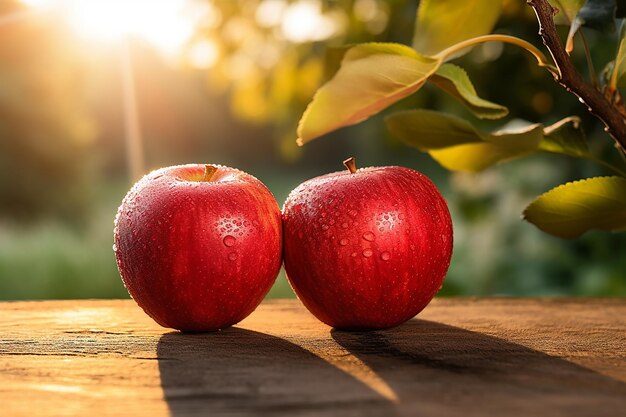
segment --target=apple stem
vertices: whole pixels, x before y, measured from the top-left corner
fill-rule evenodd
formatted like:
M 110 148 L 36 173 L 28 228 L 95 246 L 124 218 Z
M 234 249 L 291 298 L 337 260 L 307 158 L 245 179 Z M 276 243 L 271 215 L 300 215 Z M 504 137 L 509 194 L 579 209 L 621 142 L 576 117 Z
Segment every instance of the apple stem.
M 351 157 L 343 161 L 343 165 L 349 170 L 351 174 L 354 174 L 357 170 L 355 157 Z
M 218 167 L 211 165 L 206 164 L 203 179 L 204 182 L 210 182 L 217 171 Z

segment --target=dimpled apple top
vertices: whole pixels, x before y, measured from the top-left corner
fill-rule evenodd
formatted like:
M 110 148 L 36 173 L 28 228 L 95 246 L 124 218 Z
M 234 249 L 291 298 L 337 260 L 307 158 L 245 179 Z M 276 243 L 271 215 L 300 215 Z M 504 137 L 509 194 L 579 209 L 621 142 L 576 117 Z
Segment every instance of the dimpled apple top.
M 281 263 L 282 237 L 279 207 L 269 190 L 254 177 L 236 169 L 220 166 L 186 165 L 160 169 L 147 175 L 134 185 L 122 202 L 115 221 L 115 252 L 120 273 L 130 294 L 146 313 L 161 325 L 187 331 L 204 331 L 225 328 L 240 321 L 253 311 L 269 290 L 279 271 Z
M 353 173 L 346 171 L 329 174 L 306 181 L 294 190 L 287 199 L 283 211 L 284 243 L 284 261 L 288 279 L 301 301 L 318 319 L 335 328 L 360 329 L 386 328 L 397 325 L 413 317 L 427 305 L 440 288 L 449 265 L 452 249 L 452 225 L 446 202 L 431 181 L 421 173 L 407 168 L 390 166 L 360 169 Z

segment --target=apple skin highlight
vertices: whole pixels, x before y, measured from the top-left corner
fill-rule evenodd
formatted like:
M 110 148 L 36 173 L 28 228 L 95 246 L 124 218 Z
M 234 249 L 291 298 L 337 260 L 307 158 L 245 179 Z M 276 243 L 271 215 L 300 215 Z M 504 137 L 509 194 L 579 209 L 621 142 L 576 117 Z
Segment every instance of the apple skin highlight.
M 425 175 L 410 169 L 396 166 L 364 168 L 357 171 L 347 163 L 350 170 L 328 174 L 306 181 L 291 192 L 283 207 L 284 249 L 284 264 L 289 282 L 301 301 L 319 320 L 335 328 L 357 330 L 389 328 L 400 324 L 413 317 L 425 307 L 440 289 L 451 259 L 453 240 L 452 223 L 446 202 L 435 186 Z
M 130 294 L 141 308 L 160 325 L 188 332 L 213 331 L 228 327 L 244 319 L 258 306 L 273 284 L 280 269 L 282 257 L 282 230 L 280 209 L 271 192 L 256 178 L 237 169 L 216 165 L 183 165 L 159 169 L 145 176 L 132 187 L 120 206 L 115 220 L 114 247 L 118 268 L 124 283 Z

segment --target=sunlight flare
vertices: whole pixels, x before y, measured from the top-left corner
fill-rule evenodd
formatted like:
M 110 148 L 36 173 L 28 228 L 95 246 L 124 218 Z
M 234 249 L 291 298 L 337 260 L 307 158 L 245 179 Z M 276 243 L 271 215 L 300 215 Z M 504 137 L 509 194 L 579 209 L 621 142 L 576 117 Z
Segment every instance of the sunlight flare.
M 116 41 L 128 36 L 139 37 L 165 53 L 173 53 L 178 51 L 193 35 L 196 11 L 188 0 L 161 0 L 157 2 L 146 0 L 128 0 L 124 2 L 79 0 L 22 0 L 24 4 L 34 9 L 58 11 L 67 21 L 70 27 L 78 34 L 90 40 L 109 42 Z

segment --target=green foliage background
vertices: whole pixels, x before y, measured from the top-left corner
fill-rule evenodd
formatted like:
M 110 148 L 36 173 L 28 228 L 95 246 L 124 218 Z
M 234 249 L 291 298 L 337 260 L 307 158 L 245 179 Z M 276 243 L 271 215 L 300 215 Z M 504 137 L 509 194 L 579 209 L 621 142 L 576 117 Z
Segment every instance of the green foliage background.
M 184 59 L 166 63 L 150 47 L 137 40 L 132 43 L 139 105 L 148 169 L 188 162 L 213 162 L 239 167 L 264 181 L 282 204 L 289 191 L 308 178 L 341 169 L 341 160 L 353 154 L 361 165 L 403 165 L 423 171 L 436 182 L 449 202 L 455 227 L 455 252 L 441 295 L 578 295 L 595 296 L 626 295 L 626 235 L 591 232 L 572 242 L 552 237 L 521 221 L 518 215 L 535 196 L 563 182 L 606 173 L 589 162 L 546 155 L 533 156 L 477 174 L 449 173 L 427 156 L 390 138 L 380 118 L 332 133 L 299 149 L 295 144 L 295 125 L 316 88 L 326 79 L 327 69 L 337 64 L 328 48 L 365 41 L 389 41 L 411 44 L 417 1 L 323 1 L 323 13 L 343 13 L 343 30 L 323 41 L 294 43 L 276 36 L 275 30 L 257 25 L 254 14 L 261 1 L 217 1 L 212 2 L 222 15 L 218 24 L 199 28 L 195 40 L 218 39 L 222 45 L 220 60 L 208 70 L 196 70 Z M 0 299 L 127 297 L 118 275 L 112 251 L 112 224 L 116 208 L 129 186 L 124 149 L 119 64 L 114 48 L 85 46 L 49 21 L 31 20 L 0 26 Z M 476 48 L 457 62 L 467 70 L 481 96 L 510 108 L 509 120 L 516 118 L 549 124 L 572 114 L 580 114 L 594 152 L 612 158 L 610 145 L 596 119 L 584 112 L 576 99 L 562 91 L 543 70 L 537 68 L 525 54 L 512 47 L 488 44 Z M 503 12 L 495 32 L 518 36 L 540 45 L 535 17 L 523 1 L 503 1 Z M 428 108 L 468 117 L 467 109 L 429 85 L 418 93 L 390 109 Z M 602 65 L 615 55 L 614 43 L 605 41 L 612 36 L 589 32 L 588 39 L 595 59 Z M 263 46 L 279 52 L 270 63 L 243 39 L 228 36 L 233 20 L 246 29 L 247 40 L 257 37 Z M 293 296 L 282 273 L 269 296 Z M 247 60 L 242 73 L 234 77 L 228 64 L 233 57 Z M 0 14 L 22 10 L 16 1 L 0 0 Z M 475 124 L 489 132 L 505 122 L 479 121 Z M 583 71 L 585 67 L 581 50 L 575 50 L 573 57 Z

